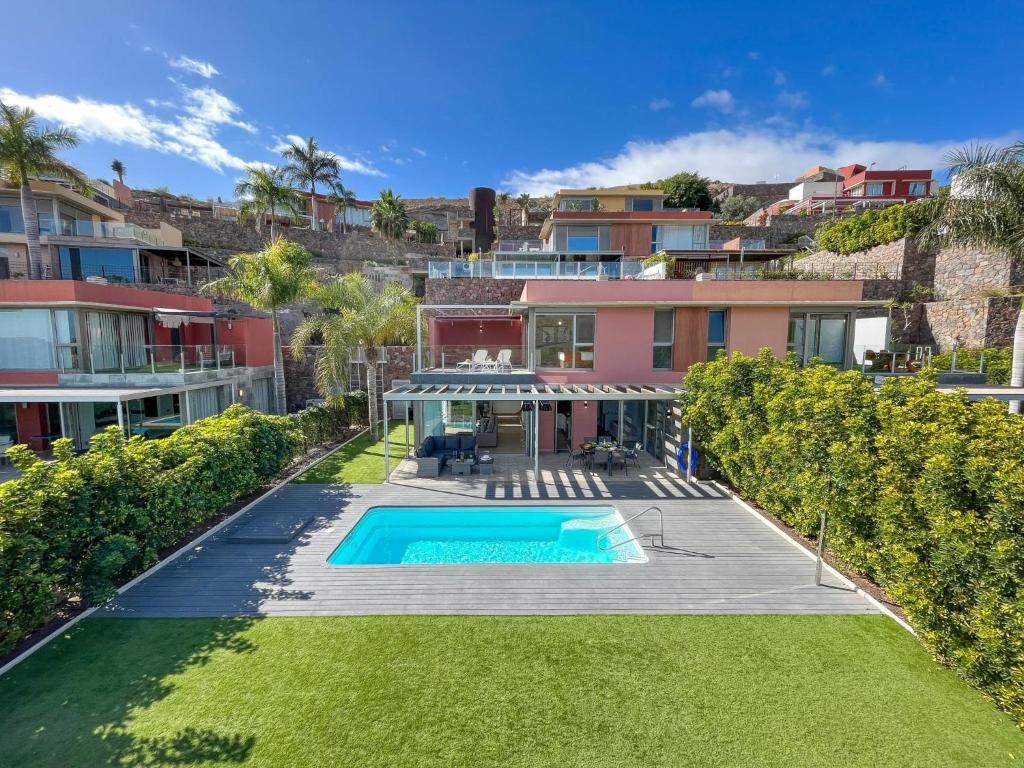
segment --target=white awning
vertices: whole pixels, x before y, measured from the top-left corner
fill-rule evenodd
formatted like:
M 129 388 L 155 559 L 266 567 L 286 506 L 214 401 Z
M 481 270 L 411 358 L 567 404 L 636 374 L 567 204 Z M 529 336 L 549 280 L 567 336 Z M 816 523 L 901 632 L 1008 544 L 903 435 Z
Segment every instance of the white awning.
M 410 384 L 396 387 L 384 394 L 385 401 L 427 401 L 451 400 L 492 401 L 605 400 L 675 400 L 685 389 L 680 385 L 656 384 L 441 384 L 420 385 Z
M 0 402 L 8 403 L 13 402 L 123 402 L 167 393 L 169 389 L 177 392 L 181 388 L 105 388 L 59 387 L 52 388 L 36 387 L 25 388 L 0 388 Z

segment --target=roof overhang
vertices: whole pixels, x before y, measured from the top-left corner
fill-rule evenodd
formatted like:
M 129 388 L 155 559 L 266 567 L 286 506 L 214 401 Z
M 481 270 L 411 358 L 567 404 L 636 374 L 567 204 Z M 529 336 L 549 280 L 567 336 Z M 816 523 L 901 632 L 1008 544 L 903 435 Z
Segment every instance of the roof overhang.
M 399 386 L 383 394 L 385 401 L 430 401 L 453 400 L 519 401 L 634 400 L 675 400 L 684 390 L 682 386 L 658 384 L 482 384 L 412 384 Z
M 617 307 L 685 307 L 689 306 L 706 307 L 771 307 L 778 306 L 823 308 L 821 309 L 842 308 L 854 309 L 887 306 L 890 302 L 886 300 L 839 301 L 747 300 L 706 299 L 689 301 L 669 300 L 641 300 L 631 301 L 625 300 L 591 301 L 577 299 L 568 302 L 542 301 L 533 302 L 519 300 L 512 302 L 511 307 L 544 309 L 548 308 L 583 307 L 589 308 L 606 306 Z

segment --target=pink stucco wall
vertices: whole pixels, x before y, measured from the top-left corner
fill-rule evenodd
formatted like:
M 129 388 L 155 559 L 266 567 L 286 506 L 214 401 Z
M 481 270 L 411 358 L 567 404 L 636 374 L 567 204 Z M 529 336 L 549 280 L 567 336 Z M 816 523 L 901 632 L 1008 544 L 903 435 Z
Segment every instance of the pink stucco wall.
M 576 448 L 583 442 L 585 437 L 597 435 L 597 427 L 598 407 L 597 400 L 591 401 L 577 401 L 573 402 L 572 423 L 572 448 Z
M 762 347 L 770 347 L 777 357 L 782 357 L 786 351 L 790 307 L 731 307 L 727 313 L 728 323 L 726 341 L 730 352 L 738 351 L 746 355 L 756 355 Z
M 850 280 L 824 281 L 753 281 L 633 280 L 603 281 L 529 280 L 525 286 L 520 301 L 535 304 L 584 306 L 596 303 L 629 302 L 698 302 L 710 305 L 740 302 L 775 302 L 826 303 L 834 301 L 860 301 L 863 297 L 863 282 Z

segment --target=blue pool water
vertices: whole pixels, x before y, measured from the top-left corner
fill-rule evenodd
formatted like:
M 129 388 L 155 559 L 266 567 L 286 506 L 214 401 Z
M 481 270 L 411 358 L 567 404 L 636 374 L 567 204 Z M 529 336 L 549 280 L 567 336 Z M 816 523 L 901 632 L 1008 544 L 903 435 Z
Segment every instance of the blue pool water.
M 613 563 L 646 562 L 647 558 L 636 541 L 602 551 L 597 545 L 598 534 L 624 522 L 619 513 L 611 506 L 480 506 L 426 507 L 376 507 L 369 509 L 328 558 L 328 563 L 335 565 L 407 564 L 540 563 Z M 606 546 L 627 541 L 633 536 L 628 526 L 612 533 Z

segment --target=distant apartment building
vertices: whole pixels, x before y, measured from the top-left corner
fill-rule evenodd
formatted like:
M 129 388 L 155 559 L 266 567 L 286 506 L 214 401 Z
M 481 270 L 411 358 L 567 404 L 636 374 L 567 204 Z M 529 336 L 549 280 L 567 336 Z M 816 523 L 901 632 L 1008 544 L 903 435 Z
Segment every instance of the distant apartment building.
M 879 170 L 859 164 L 853 164 L 834 170 L 819 165 L 809 169 L 794 183 L 787 200 L 774 204 L 772 213 L 811 214 L 849 213 L 907 203 L 933 195 L 938 187 L 930 169 L 914 170 L 903 168 L 893 170 Z
M 29 265 L 22 209 L 15 190 L 0 187 L 0 449 L 16 441 L 45 452 L 57 437 L 70 437 L 78 449 L 86 449 L 90 437 L 108 425 L 117 424 L 127 435 L 141 434 L 158 437 L 240 401 L 268 412 L 273 409 L 273 335 L 270 319 L 215 310 L 210 299 L 197 295 L 197 287 L 221 273 L 223 263 L 183 245 L 180 231 L 165 223 L 151 230 L 124 222 L 122 214 L 57 183 L 33 180 L 42 250 L 42 265 Z

